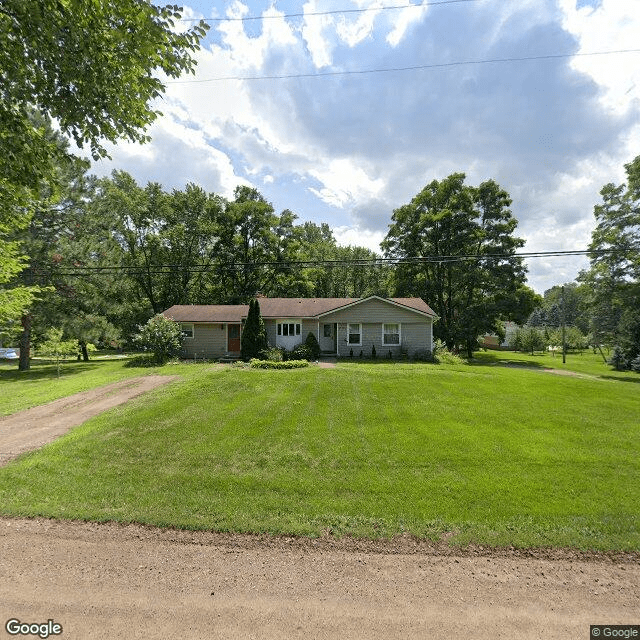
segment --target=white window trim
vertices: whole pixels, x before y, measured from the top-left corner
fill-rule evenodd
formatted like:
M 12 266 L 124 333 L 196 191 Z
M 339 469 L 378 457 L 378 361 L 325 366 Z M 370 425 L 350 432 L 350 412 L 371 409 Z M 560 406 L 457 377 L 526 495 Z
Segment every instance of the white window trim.
M 194 339 L 195 335 L 194 327 L 194 323 L 182 322 L 181 321 L 180 326 L 180 327 L 182 334 L 183 339 Z M 190 327 L 191 334 L 190 336 L 186 335 L 184 335 L 184 327 L 188 327 L 186 326 Z
M 291 338 L 302 337 L 302 331 L 303 327 L 302 318 L 281 318 L 276 320 L 276 325 L 275 329 L 276 333 L 276 338 Z M 289 335 L 285 336 L 282 334 L 278 334 L 278 325 L 289 324 L 300 325 L 300 333 L 295 333 L 295 327 L 294 330 L 294 335 Z
M 401 323 L 397 322 L 392 322 L 388 323 L 382 323 L 382 336 L 381 340 L 382 342 L 382 346 L 386 346 L 399 347 L 402 343 L 401 327 Z M 391 324 L 398 325 L 398 334 L 399 338 L 398 343 L 385 343 L 385 325 L 389 325 Z
M 346 337 L 348 346 L 362 346 L 362 341 L 363 337 L 362 332 L 362 323 L 346 323 L 347 325 Z M 349 339 L 351 331 L 350 330 L 350 326 L 357 326 L 359 327 L 358 331 L 360 338 L 360 342 L 356 343 L 350 343 Z

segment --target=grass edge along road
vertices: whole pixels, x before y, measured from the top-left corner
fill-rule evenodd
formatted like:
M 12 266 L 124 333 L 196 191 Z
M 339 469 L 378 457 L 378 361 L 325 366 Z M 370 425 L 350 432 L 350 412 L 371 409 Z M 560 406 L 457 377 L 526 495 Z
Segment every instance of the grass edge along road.
M 537 370 L 489 366 L 504 357 L 536 365 L 519 354 L 480 356 L 475 366 L 349 363 L 330 369 L 269 372 L 186 364 L 163 367 L 162 373 L 181 375 L 185 381 L 152 393 L 87 423 L 56 442 L 0 470 L 0 510 L 3 514 L 142 523 L 180 528 L 318 536 L 324 534 L 386 537 L 405 532 L 434 539 L 452 533 L 455 544 L 533 547 L 570 546 L 585 549 L 640 550 L 638 507 L 640 496 L 637 417 L 640 413 L 640 389 L 636 374 L 617 375 L 585 357 L 582 368 L 587 376 L 599 371 L 605 379 L 542 375 Z

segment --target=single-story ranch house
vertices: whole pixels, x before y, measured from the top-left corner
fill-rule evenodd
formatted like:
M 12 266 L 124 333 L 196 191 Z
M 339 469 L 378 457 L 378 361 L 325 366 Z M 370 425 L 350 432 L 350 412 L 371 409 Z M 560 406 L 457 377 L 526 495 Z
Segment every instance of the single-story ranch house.
M 369 356 L 374 345 L 378 356 L 386 356 L 390 350 L 394 358 L 405 352 L 410 357 L 418 352 L 433 351 L 433 323 L 438 317 L 421 298 L 386 298 L 371 296 L 366 298 L 258 298 L 270 345 L 291 350 L 306 339 L 309 332 L 315 333 L 323 353 L 339 356 L 360 355 L 360 351 Z M 249 305 L 175 305 L 163 312 L 164 316 L 180 323 L 183 331 L 185 356 L 212 358 L 239 356 L 242 325 L 248 314 Z

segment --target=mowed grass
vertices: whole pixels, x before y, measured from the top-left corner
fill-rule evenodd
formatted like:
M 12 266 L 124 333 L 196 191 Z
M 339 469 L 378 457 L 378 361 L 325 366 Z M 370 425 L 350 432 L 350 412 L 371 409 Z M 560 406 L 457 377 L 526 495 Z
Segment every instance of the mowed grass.
M 413 364 L 340 364 L 334 369 L 313 368 L 288 371 L 245 370 L 198 365 L 172 365 L 162 370 L 184 378 L 84 424 L 57 441 L 0 469 L 0 513 L 74 519 L 131 521 L 171 527 L 318 536 L 325 533 L 374 537 L 406 532 L 433 539 L 452 532 L 454 544 L 478 543 L 500 546 L 567 546 L 602 549 L 640 549 L 640 460 L 640 386 L 631 383 L 634 373 L 618 380 L 565 377 L 534 370 L 502 367 L 491 358 L 482 364 L 449 367 Z
M 20 372 L 17 367 L 17 362 L 0 361 L 0 416 L 7 415 L 35 406 L 41 405 L 72 394 L 115 382 L 124 378 L 159 372 L 145 368 L 129 368 L 125 366 L 126 360 L 113 359 L 109 360 L 93 359 L 86 363 L 73 360 L 60 362 L 60 377 L 58 377 L 56 363 L 45 360 L 32 360 L 30 371 Z

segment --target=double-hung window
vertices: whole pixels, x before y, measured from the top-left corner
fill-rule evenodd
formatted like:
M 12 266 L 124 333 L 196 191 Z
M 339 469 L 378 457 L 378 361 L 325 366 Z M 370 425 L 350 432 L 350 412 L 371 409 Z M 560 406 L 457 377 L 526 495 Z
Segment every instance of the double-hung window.
M 347 326 L 347 341 L 349 345 L 362 346 L 362 340 L 361 323 L 349 323 Z
M 382 342 L 383 346 L 400 346 L 400 324 L 396 323 L 383 323 L 383 329 Z
M 180 326 L 183 338 L 193 338 L 194 336 L 194 327 L 193 323 L 181 323 Z

